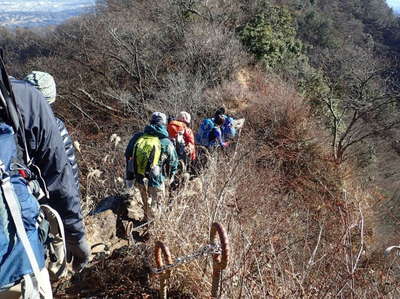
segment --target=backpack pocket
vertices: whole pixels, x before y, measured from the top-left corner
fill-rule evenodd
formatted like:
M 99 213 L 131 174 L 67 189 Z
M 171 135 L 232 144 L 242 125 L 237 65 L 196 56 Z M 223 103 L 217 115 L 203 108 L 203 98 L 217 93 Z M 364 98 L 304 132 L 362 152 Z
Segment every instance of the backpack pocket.
M 11 180 L 13 184 L 14 190 L 20 204 L 21 208 L 22 219 L 25 227 L 26 231 L 32 231 L 37 229 L 36 225 L 39 214 L 39 204 L 36 198 L 30 193 L 27 181 L 21 177 L 12 177 Z

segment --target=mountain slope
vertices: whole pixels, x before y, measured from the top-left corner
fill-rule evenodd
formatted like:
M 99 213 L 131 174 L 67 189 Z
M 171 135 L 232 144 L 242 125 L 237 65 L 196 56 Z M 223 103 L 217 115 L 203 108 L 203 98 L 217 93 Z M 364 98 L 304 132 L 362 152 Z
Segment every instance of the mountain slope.
M 194 131 L 204 117 L 210 117 L 221 104 L 236 118 L 246 118 L 245 126 L 238 139 L 224 152 L 216 152 L 203 172 L 176 190 L 172 189 L 169 204 L 150 226 L 148 236 L 134 234 L 135 243 L 109 254 L 98 255 L 88 268 L 56 290 L 59 296 L 103 297 L 156 296 L 159 276 L 149 274 L 149 266 L 154 268 L 154 242 L 162 241 L 169 246 L 174 258 L 190 254 L 209 242 L 209 231 L 212 221 L 220 222 L 227 230 L 231 247 L 230 260 L 222 281 L 222 297 L 231 298 L 368 297 L 399 297 L 400 281 L 396 273 L 397 257 L 385 259 L 382 254 L 385 247 L 398 239 L 398 221 L 387 191 L 377 187 L 369 167 L 375 165 L 373 139 L 366 139 L 346 152 L 347 159 L 338 159 L 333 145 L 348 130 L 353 110 L 371 106 L 377 91 L 384 91 L 384 95 L 396 95 L 396 81 L 382 80 L 396 64 L 390 58 L 396 51 L 396 23 L 383 1 L 264 1 L 137 1 L 107 0 L 95 12 L 57 27 L 52 33 L 42 36 L 18 29 L 15 34 L 3 31 L 0 42 L 8 51 L 8 65 L 13 75 L 21 77 L 33 69 L 48 71 L 56 77 L 59 96 L 55 112 L 65 120 L 72 137 L 78 141 L 84 215 L 105 198 L 124 198 L 128 196 L 123 185 L 125 147 L 132 133 L 142 130 L 153 111 L 162 111 L 172 116 L 184 109 L 192 114 Z M 173 270 L 169 285 L 175 297 L 201 298 L 210 295 L 211 261 L 203 258 Z M 85 217 L 92 241 L 101 241 L 113 248 L 125 237 L 116 233 L 117 217 L 110 212 Z M 373 113 L 364 113 L 349 137 L 357 137 L 363 128 L 370 130 L 397 115 L 395 103 L 376 119 Z M 376 67 L 388 70 L 360 84 L 360 79 Z M 134 221 L 135 226 L 142 213 L 136 213 Z M 372 7 L 369 14 L 363 12 Z

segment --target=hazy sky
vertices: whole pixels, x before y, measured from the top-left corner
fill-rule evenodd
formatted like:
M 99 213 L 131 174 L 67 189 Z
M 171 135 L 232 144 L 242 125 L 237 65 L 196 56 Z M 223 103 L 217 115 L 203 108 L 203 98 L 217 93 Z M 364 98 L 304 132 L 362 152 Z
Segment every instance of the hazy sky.
M 400 9 L 400 0 L 386 0 L 387 4 L 391 7 L 395 9 Z
M 27 12 L 30 11 L 60 11 L 70 9 L 74 9 L 87 7 L 95 4 L 95 0 L 0 0 L 0 12 L 4 12 L 23 11 Z

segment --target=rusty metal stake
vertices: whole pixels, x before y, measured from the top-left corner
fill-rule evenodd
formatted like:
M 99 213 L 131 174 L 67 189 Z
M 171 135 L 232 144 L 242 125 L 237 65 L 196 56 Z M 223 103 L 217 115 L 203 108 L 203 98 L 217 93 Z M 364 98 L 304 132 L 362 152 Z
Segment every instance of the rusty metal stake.
M 213 254 L 213 264 L 212 285 L 211 298 L 218 298 L 219 288 L 220 284 L 221 272 L 227 267 L 229 254 L 229 247 L 228 238 L 225 230 L 220 223 L 213 223 L 211 227 L 210 236 L 210 244 L 215 245 L 216 239 L 218 234 L 220 240 L 221 254 Z
M 156 264 L 158 268 L 162 267 L 166 264 L 172 264 L 172 259 L 169 248 L 163 243 L 159 241 L 158 240 L 155 244 L 155 249 L 154 251 Z M 159 294 L 160 298 L 165 299 L 167 299 L 167 292 L 168 278 L 169 280 L 171 270 L 166 270 L 165 273 L 160 274 L 160 289 Z

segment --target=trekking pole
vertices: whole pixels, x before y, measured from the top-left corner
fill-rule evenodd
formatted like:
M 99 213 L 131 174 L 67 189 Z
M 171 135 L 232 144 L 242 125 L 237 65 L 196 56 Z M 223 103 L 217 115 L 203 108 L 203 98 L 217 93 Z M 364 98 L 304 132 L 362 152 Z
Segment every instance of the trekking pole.
M 163 243 L 159 241 L 158 240 L 155 244 L 155 249 L 154 251 L 156 264 L 158 268 L 160 268 L 164 266 L 164 261 L 168 266 L 168 264 L 172 264 L 172 259 L 169 248 Z M 160 286 L 159 297 L 162 299 L 166 299 L 167 297 L 167 285 L 171 270 L 166 270 L 165 273 L 160 274 Z
M 144 200 L 142 197 L 142 201 L 144 206 L 145 218 L 148 219 L 150 214 L 153 215 L 152 208 L 153 201 L 150 205 L 149 196 L 148 183 L 148 179 L 146 178 L 143 179 L 143 184 L 145 188 L 146 197 Z M 153 200 L 152 198 L 151 200 Z
M 148 179 L 146 178 L 143 179 L 143 184 L 145 187 L 146 195 L 148 196 L 149 195 L 148 192 Z
M 223 270 L 227 267 L 229 254 L 229 244 L 227 235 L 225 230 L 220 223 L 213 223 L 211 227 L 210 234 L 210 244 L 215 246 L 216 239 L 218 234 L 220 241 L 221 253 L 213 254 L 213 266 L 212 283 L 211 298 L 217 298 L 220 296 L 218 295 L 221 281 L 221 274 Z

